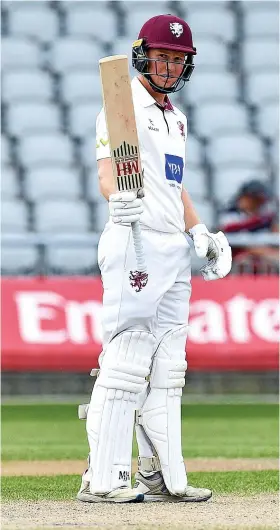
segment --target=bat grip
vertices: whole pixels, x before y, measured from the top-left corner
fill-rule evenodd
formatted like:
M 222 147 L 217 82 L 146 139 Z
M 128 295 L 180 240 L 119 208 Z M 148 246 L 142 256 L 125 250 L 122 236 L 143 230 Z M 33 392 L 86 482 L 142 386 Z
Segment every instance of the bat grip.
M 147 270 L 146 264 L 145 262 L 144 251 L 142 243 L 140 223 L 141 222 L 137 221 L 132 223 L 132 229 L 133 239 L 136 256 L 137 266 L 137 270 L 140 272 L 146 272 Z

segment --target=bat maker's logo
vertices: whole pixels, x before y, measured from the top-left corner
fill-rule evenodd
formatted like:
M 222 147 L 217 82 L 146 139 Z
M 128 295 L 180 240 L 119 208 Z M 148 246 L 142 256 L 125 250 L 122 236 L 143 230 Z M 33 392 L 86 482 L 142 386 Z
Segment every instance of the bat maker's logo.
M 137 190 L 143 187 L 143 180 L 141 170 L 140 168 L 138 148 L 139 147 L 131 145 L 124 141 L 119 147 L 113 150 L 113 153 L 117 171 L 118 185 L 120 191 L 124 190 L 137 189 Z
M 153 120 L 149 119 L 150 125 L 149 124 L 148 129 L 154 131 L 159 132 L 159 128 L 155 127 Z

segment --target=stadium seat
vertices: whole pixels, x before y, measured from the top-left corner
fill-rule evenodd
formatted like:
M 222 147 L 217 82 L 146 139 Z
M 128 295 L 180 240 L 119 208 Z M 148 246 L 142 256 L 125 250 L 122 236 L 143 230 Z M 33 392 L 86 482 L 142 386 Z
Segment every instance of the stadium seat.
M 38 260 L 38 254 L 35 245 L 25 243 L 19 246 L 18 242 L 13 246 L 2 244 L 1 253 L 1 274 L 9 274 L 13 275 L 18 274 L 26 274 L 35 273 L 36 271 Z
M 196 36 L 200 35 L 206 37 L 215 37 L 227 42 L 233 42 L 236 38 L 236 28 L 234 14 L 227 8 L 221 8 L 220 6 L 216 9 L 212 7 L 212 2 L 203 11 L 199 10 L 193 11 L 190 10 L 189 14 L 186 18 L 192 30 L 194 38 L 194 46 L 196 46 Z M 188 8 L 188 3 L 186 3 L 186 7 Z M 210 19 L 212 23 L 209 23 Z
M 211 203 L 205 201 L 201 202 L 197 200 L 193 200 L 193 203 L 196 210 L 201 220 L 201 222 L 205 224 L 209 230 L 214 227 L 214 209 Z
M 239 95 L 237 79 L 232 73 L 220 71 L 220 70 L 212 72 L 204 72 L 200 73 L 198 69 L 195 68 L 191 81 L 187 84 L 185 92 L 183 93 L 183 97 L 193 105 L 199 105 L 205 102 L 210 102 L 213 98 L 222 102 L 236 100 Z M 196 65 L 196 59 L 194 61 Z
M 8 128 L 11 135 L 20 136 L 37 131 L 43 130 L 45 132 L 50 132 L 52 131 L 57 132 L 60 128 L 60 117 L 59 108 L 57 105 L 49 103 L 24 102 L 14 103 L 9 107 L 8 114 Z
M 261 134 L 265 137 L 269 138 L 274 139 L 279 131 L 279 99 L 275 99 L 270 102 L 268 101 L 266 105 L 264 105 L 259 109 L 257 123 L 258 121 L 258 129 Z
M 279 5 L 276 0 L 273 7 L 271 8 L 267 6 L 266 9 L 259 10 L 261 9 L 251 10 L 247 11 L 244 15 L 244 33 L 246 38 L 254 37 L 258 37 L 260 39 L 273 36 L 274 38 L 279 40 Z
M 35 201 L 46 199 L 54 199 L 58 198 L 67 199 L 78 199 L 81 195 L 81 186 L 79 180 L 79 172 L 66 166 L 52 165 L 47 165 L 45 164 L 42 166 L 27 172 L 25 180 L 25 184 L 29 199 Z
M 24 202 L 20 200 L 3 200 L 1 207 L 1 226 L 3 233 L 8 232 L 12 232 L 16 233 L 25 232 L 28 228 L 28 217 L 27 210 L 26 206 Z
M 243 67 L 247 74 L 265 69 L 277 69 L 279 65 L 279 42 L 274 38 L 249 38 L 244 42 L 243 47 L 243 51 L 242 55 L 243 59 Z
M 85 248 L 80 245 L 74 246 L 70 243 L 68 248 L 63 245 L 62 247 L 50 245 L 47 248 L 47 262 L 51 273 L 56 274 L 89 274 L 98 272 L 97 255 L 97 248 L 93 245 Z
M 204 171 L 199 168 L 195 169 L 189 168 L 187 163 L 184 174 L 183 181 L 184 186 L 190 194 L 191 198 L 198 200 L 203 200 L 207 195 L 207 176 Z
M 3 135 L 1 135 L 1 164 L 6 165 L 8 165 L 10 162 L 10 149 L 9 144 L 7 138 Z
M 89 199 L 93 201 L 98 202 L 103 200 L 102 197 L 101 192 L 99 188 L 99 182 L 98 177 L 97 168 L 93 169 L 87 173 L 87 195 Z
M 223 205 L 227 204 L 229 200 L 232 200 L 240 186 L 247 182 L 257 179 L 265 183 L 268 179 L 268 175 L 263 171 L 258 170 L 253 167 L 249 168 L 239 168 L 225 167 L 214 172 L 214 188 L 213 190 L 215 198 Z
M 198 51 L 197 55 L 195 57 L 194 62 L 198 72 L 199 69 L 201 72 L 207 70 L 212 74 L 214 70 L 226 70 L 228 63 L 228 54 L 227 49 L 223 42 L 219 39 L 211 38 L 203 38 L 200 36 L 196 40 L 195 45 Z
M 126 54 L 130 60 L 132 53 L 132 44 L 135 39 L 131 37 L 118 37 L 112 41 L 112 54 L 115 55 L 121 55 Z M 135 69 L 134 72 L 136 72 Z
M 82 153 L 82 158 L 83 164 L 87 167 L 92 168 L 93 165 L 96 165 L 96 139 L 94 135 L 93 135 L 84 139 L 84 140 L 81 151 Z
M 126 2 L 127 9 L 125 11 L 125 23 L 126 35 L 132 37 L 132 41 L 136 40 L 140 30 L 146 21 L 151 18 L 160 14 L 163 7 L 161 2 L 161 8 L 159 12 L 159 6 L 157 2 L 145 2 L 145 7 L 143 10 L 143 3 L 138 3 L 130 2 Z M 170 12 L 170 8 L 165 11 L 166 13 Z
M 28 67 L 32 68 L 40 66 L 41 60 L 40 51 L 37 43 L 28 39 L 23 38 L 3 37 L 1 44 L 1 63 L 2 71 L 7 68 L 24 67 Z
M 46 134 L 30 135 L 23 138 L 21 140 L 19 148 L 19 152 L 23 165 L 27 167 L 31 167 L 39 164 L 41 167 L 43 163 L 54 163 L 70 165 L 73 161 L 72 145 L 68 137 L 62 134 L 56 133 L 58 134 Z
M 247 78 L 246 83 L 246 95 L 249 102 L 258 105 L 262 105 L 268 100 L 275 99 L 279 99 L 279 72 L 278 68 L 272 70 L 263 68 L 262 67 L 261 71 L 252 72 Z
M 56 11 L 50 9 L 47 4 L 40 2 L 13 2 L 14 6 L 12 10 L 10 10 L 9 17 L 9 29 L 11 34 L 15 36 L 22 36 L 35 38 L 41 42 L 50 42 L 59 34 L 59 23 Z
M 209 0 L 204 0 L 198 2 L 197 0 L 193 0 L 186 3 L 182 2 L 181 4 L 183 9 L 188 11 L 184 11 L 185 13 L 186 19 L 187 19 L 189 15 L 198 11 L 202 13 L 209 9 Z M 211 6 L 214 11 L 220 10 L 224 10 L 227 6 L 228 4 L 227 0 L 211 0 Z
M 216 169 L 231 165 L 234 167 L 241 167 L 246 168 L 250 167 L 261 168 L 265 165 L 265 161 L 262 142 L 254 135 L 249 133 L 237 134 L 225 135 L 211 139 L 208 148 L 208 156 L 211 162 Z
M 70 104 L 80 103 L 86 100 L 92 100 L 96 99 L 101 107 L 102 96 L 100 78 L 98 70 L 94 72 L 88 69 L 78 69 L 65 74 L 63 78 L 62 85 L 63 97 L 66 102 Z
M 201 146 L 199 141 L 192 135 L 188 134 L 186 144 L 186 167 L 197 167 L 201 166 L 203 161 L 202 156 Z
M 5 200 L 15 199 L 19 194 L 19 188 L 16 174 L 14 170 L 13 166 L 5 165 L 1 165 L 1 198 Z
M 53 96 L 53 83 L 48 73 L 41 71 L 38 69 L 16 68 L 15 69 L 4 72 L 3 78 L 2 93 L 3 100 L 8 103 L 13 103 L 25 98 L 43 102 L 51 100 Z
M 74 137 L 84 137 L 95 133 L 95 129 L 96 119 L 101 109 L 100 101 L 86 103 L 88 102 L 73 105 L 70 111 L 70 126 L 71 132 Z
M 68 12 L 66 21 L 68 33 L 74 36 L 86 36 L 92 38 L 96 38 L 103 42 L 107 42 L 113 40 L 117 34 L 117 21 L 114 13 L 112 10 L 108 9 L 106 5 L 101 5 L 96 2 L 73 2 L 74 5 L 69 10 L 67 5 L 66 8 Z
M 83 38 L 76 38 L 68 36 L 68 37 L 61 38 L 54 42 L 50 54 L 49 61 L 51 66 L 55 71 L 63 73 L 72 69 L 85 68 L 98 71 L 99 60 L 102 55 L 98 46 L 89 39 Z
M 88 206 L 82 201 L 68 200 L 64 200 L 46 200 L 37 202 L 35 209 L 36 228 L 40 232 L 50 233 L 52 232 L 56 234 L 62 232 L 70 233 L 85 232 L 89 230 L 90 226 L 90 220 Z
M 195 129 L 199 136 L 208 138 L 212 137 L 216 134 L 220 134 L 230 132 L 247 132 L 249 126 L 247 112 L 245 107 L 237 102 L 221 103 L 214 99 L 213 103 L 197 105 L 195 113 L 196 117 L 195 122 Z
M 109 211 L 108 202 L 104 199 L 101 198 L 101 201 L 95 205 L 95 228 L 97 232 L 102 232 L 105 226 L 109 219 Z

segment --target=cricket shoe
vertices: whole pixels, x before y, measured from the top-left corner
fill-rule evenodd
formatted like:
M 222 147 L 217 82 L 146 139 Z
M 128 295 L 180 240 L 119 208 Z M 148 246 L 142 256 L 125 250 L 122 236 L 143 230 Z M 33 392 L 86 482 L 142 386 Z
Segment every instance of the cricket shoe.
M 80 489 L 77 495 L 77 499 L 83 502 L 96 503 L 104 502 L 117 503 L 136 503 L 144 501 L 144 494 L 133 489 L 125 486 L 115 489 L 110 492 L 103 494 L 95 494 L 90 492 L 90 483 L 84 479 L 82 479 L 82 484 Z
M 144 501 L 171 502 L 199 502 L 206 501 L 211 498 L 212 494 L 211 490 L 204 488 L 196 488 L 191 486 L 187 486 L 183 495 L 178 496 L 170 493 L 166 487 L 161 471 L 158 471 L 145 477 L 141 472 L 136 472 L 135 477 L 136 481 L 134 487 L 137 492 L 144 494 Z

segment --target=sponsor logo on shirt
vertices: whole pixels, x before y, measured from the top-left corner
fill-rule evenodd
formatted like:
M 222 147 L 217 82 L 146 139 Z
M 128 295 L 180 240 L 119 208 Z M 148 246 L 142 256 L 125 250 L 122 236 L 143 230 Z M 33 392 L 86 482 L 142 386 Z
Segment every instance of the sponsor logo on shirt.
M 180 121 L 178 121 L 177 124 L 179 128 L 181 136 L 184 138 L 185 141 L 185 131 L 184 124 Z
M 106 137 L 106 139 L 102 138 L 100 138 L 97 140 L 96 147 L 97 148 L 101 147 L 100 146 L 101 143 L 104 147 L 109 143 L 109 141 Z
M 154 131 L 159 132 L 159 128 L 155 127 L 153 120 L 149 119 L 150 125 L 148 127 L 149 130 L 153 130 Z
M 179 184 L 181 184 L 183 176 L 184 164 L 183 158 L 178 156 L 167 154 L 165 154 L 165 171 L 166 179 L 170 181 L 175 181 Z

